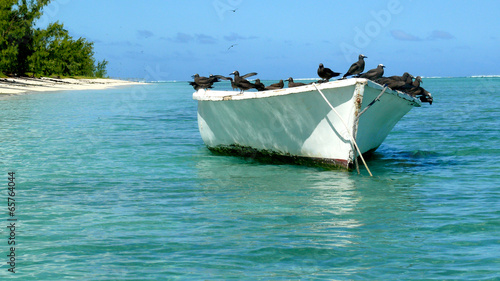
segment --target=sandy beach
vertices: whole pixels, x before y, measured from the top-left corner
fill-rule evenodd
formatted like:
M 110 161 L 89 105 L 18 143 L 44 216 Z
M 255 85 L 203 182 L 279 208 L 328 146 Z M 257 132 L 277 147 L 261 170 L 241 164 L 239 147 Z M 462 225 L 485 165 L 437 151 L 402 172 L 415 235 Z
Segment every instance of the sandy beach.
M 114 79 L 82 79 L 64 78 L 62 79 L 41 77 L 43 78 L 33 78 L 24 77 L 20 78 L 0 78 L 0 94 L 9 94 L 7 95 L 18 94 L 31 93 L 52 91 L 71 90 L 94 90 L 105 89 L 115 87 L 144 84 L 141 82 L 136 82 Z

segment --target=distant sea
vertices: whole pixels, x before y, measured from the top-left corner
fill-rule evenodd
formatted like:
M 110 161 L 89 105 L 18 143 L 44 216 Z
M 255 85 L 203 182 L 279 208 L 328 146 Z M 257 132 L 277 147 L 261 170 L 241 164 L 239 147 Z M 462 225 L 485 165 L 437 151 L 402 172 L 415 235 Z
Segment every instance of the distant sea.
M 197 128 L 197 102 L 192 99 L 193 89 L 185 82 L 153 83 L 125 88 L 95 91 L 71 91 L 0 97 L 0 167 L 1 176 L 0 280 L 367 280 L 500 280 L 500 77 L 472 77 L 423 79 L 423 86 L 434 95 L 434 103 L 413 109 L 399 122 L 368 164 L 375 177 L 369 177 L 363 168 L 360 173 L 292 165 L 272 165 L 245 158 L 213 155 L 204 145 Z M 15 172 L 15 194 L 9 195 L 8 172 Z M 15 274 L 8 272 L 12 251 L 15 256 Z M 15 211 L 7 210 L 10 200 L 15 199 Z M 15 246 L 7 244 L 14 239 Z

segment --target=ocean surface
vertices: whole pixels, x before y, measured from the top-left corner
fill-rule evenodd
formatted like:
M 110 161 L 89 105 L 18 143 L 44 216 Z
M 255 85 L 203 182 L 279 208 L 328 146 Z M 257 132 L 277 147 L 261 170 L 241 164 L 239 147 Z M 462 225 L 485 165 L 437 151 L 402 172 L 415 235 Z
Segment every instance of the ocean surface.
M 374 178 L 362 168 L 360 173 L 293 165 L 270 165 L 247 158 L 214 155 L 204 146 L 197 127 L 197 103 L 192 98 L 193 89 L 185 82 L 156 83 L 101 91 L 72 91 L 0 97 L 0 167 L 1 177 L 0 280 L 367 280 L 500 280 L 500 77 L 476 77 L 471 78 L 427 78 L 422 85 L 434 95 L 434 104 L 412 109 L 396 126 L 368 163 Z M 8 244 L 14 232 L 15 273 L 8 272 L 12 245 Z M 8 172 L 15 172 L 15 195 L 9 196 Z M 13 215 L 8 209 L 9 197 L 16 201 Z M 15 230 L 9 228 L 14 218 Z

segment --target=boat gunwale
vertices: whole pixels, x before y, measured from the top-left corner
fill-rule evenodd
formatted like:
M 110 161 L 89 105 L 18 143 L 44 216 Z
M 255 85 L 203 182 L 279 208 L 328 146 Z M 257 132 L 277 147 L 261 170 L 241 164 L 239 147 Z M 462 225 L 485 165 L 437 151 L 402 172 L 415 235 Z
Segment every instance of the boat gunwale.
M 356 85 L 357 84 L 361 84 L 376 89 L 383 90 L 384 86 L 370 80 L 363 78 L 352 78 L 348 79 L 345 79 L 322 83 L 318 83 L 315 88 L 312 84 L 290 88 L 286 88 L 274 90 L 258 91 L 260 92 L 250 91 L 242 92 L 236 91 L 201 89 L 193 93 L 193 99 L 200 101 L 217 101 L 240 100 L 255 99 L 273 97 L 293 94 L 297 94 L 317 91 L 316 87 L 321 90 L 347 87 Z M 385 93 L 393 95 L 411 102 L 414 107 L 421 107 L 421 101 L 405 93 L 387 88 Z

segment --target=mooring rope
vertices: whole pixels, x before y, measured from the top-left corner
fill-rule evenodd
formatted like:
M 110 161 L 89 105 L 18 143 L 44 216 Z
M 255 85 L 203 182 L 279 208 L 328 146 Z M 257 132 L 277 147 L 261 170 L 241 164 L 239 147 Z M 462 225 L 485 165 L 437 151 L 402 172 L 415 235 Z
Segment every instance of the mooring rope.
M 372 106 L 375 102 L 379 101 L 381 97 L 385 92 L 388 87 L 386 85 L 381 92 L 371 103 L 366 106 L 364 110 L 363 110 L 358 114 L 356 118 L 358 118 L 359 119 L 362 114 Z
M 320 89 L 316 86 L 316 82 L 312 84 L 321 95 L 326 102 L 331 108 L 339 118 L 345 126 L 351 140 L 352 144 L 354 144 L 355 147 L 365 167 L 370 175 L 371 176 L 373 176 L 364 159 L 361 152 L 348 127 L 346 123 L 341 116 L 331 104 L 327 99 Z

